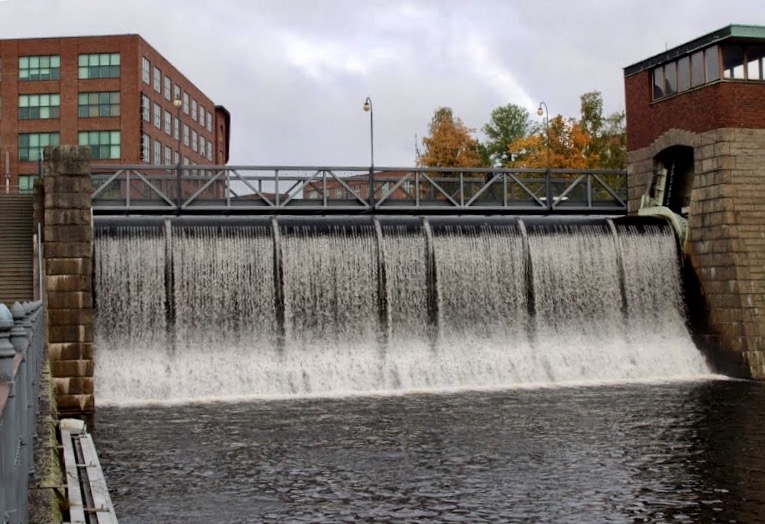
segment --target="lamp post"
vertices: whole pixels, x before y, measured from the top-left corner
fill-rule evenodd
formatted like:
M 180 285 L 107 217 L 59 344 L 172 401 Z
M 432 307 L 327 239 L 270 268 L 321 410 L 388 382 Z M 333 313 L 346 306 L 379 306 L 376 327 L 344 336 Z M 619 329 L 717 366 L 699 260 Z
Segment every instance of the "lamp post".
M 548 109 L 546 103 L 543 101 L 541 101 L 537 110 L 537 115 L 545 117 L 546 142 L 547 156 L 547 168 L 550 169 L 550 146 L 549 123 L 549 114 Z
M 181 121 L 181 109 L 183 103 L 181 99 L 173 99 L 173 104 L 176 109 L 177 133 L 177 145 L 176 180 L 176 214 L 180 214 L 181 206 L 181 134 L 182 130 Z
M 374 206 L 374 135 L 373 110 L 372 101 L 370 97 L 367 97 L 363 106 L 364 111 L 370 113 L 370 160 L 369 183 L 369 204 L 372 209 Z

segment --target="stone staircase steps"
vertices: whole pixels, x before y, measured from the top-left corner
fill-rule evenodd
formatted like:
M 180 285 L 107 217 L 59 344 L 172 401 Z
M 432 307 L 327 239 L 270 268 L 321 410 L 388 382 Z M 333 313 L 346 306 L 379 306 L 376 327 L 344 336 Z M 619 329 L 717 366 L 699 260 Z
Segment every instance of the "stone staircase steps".
M 0 194 L 0 302 L 9 305 L 16 301 L 34 300 L 34 283 L 34 246 L 33 195 Z

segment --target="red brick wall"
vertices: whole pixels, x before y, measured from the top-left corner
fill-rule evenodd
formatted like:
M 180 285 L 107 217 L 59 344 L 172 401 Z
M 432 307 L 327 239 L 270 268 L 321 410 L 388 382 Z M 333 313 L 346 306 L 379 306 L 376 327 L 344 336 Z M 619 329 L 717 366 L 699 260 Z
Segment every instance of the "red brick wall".
M 652 80 L 650 70 L 646 70 L 625 78 L 625 91 L 627 123 L 628 150 L 632 151 L 647 147 L 669 129 L 680 129 L 700 133 L 720 128 L 732 128 L 765 129 L 765 82 L 722 81 L 697 88 L 654 102 L 652 98 Z
M 166 110 L 174 117 L 177 113 L 173 103 L 164 98 L 164 75 L 168 76 L 193 98 L 204 105 L 206 111 L 218 116 L 214 103 L 168 61 L 138 35 L 117 35 L 111 36 L 0 40 L 0 104 L 0 179 L 4 179 L 6 168 L 6 151 L 10 160 L 11 186 L 18 185 L 18 174 L 36 174 L 39 170 L 38 162 L 18 162 L 18 133 L 59 132 L 61 144 L 78 144 L 78 131 L 121 130 L 121 158 L 107 163 L 141 164 L 141 131 L 151 136 L 153 154 L 153 140 L 157 139 L 169 147 L 174 151 L 178 148 L 176 139 L 164 133 L 164 119 L 160 130 L 153 125 L 153 113 L 150 122 L 143 121 L 141 114 L 141 93 L 147 94 L 152 101 L 160 104 Z M 120 90 L 120 117 L 78 119 L 78 93 Z M 18 120 L 18 95 L 38 93 L 59 93 L 61 97 L 60 119 Z M 112 53 L 121 53 L 121 78 L 78 80 L 78 54 Z M 59 55 L 61 59 L 61 74 L 59 81 L 17 81 L 19 56 L 33 56 L 37 55 Z M 200 164 L 225 163 L 217 152 L 216 130 L 219 124 L 214 117 L 212 132 L 181 111 L 181 120 L 213 144 L 214 161 L 210 162 L 203 154 L 181 144 L 181 154 Z M 146 56 L 152 65 L 151 75 L 156 64 L 161 70 L 163 77 L 160 94 L 153 89 L 153 81 L 145 85 L 141 76 L 142 56 Z

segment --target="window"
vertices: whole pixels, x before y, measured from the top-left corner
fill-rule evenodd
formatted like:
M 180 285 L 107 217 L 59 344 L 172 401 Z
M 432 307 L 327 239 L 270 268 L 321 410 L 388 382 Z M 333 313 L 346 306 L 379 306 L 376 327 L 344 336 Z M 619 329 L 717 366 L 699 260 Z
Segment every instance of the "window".
M 746 72 L 748 80 L 765 80 L 765 74 L 763 68 L 763 59 L 765 56 L 765 47 L 761 46 L 752 46 L 747 49 L 747 70 Z
M 719 80 L 720 76 L 719 67 L 719 55 L 718 46 L 713 46 L 669 62 L 657 67 L 652 71 L 653 93 L 654 100 L 670 96 L 686 90 Z M 743 59 L 742 57 L 740 69 L 743 75 Z M 726 69 L 726 74 L 734 74 L 732 67 L 729 73 Z
M 181 98 L 181 93 L 180 86 L 176 84 L 175 84 L 173 88 L 173 101 L 176 100 L 180 100 Z
M 723 47 L 723 78 L 730 79 L 745 79 L 744 60 L 744 50 L 742 46 L 727 45 Z
M 150 84 L 150 61 L 146 57 L 142 57 L 142 78 L 144 83 Z
M 172 100 L 171 95 L 171 89 L 172 85 L 171 80 L 168 76 L 164 76 L 164 96 L 166 100 L 170 101 Z
M 141 149 L 141 160 L 148 163 L 150 160 L 150 155 L 151 139 L 147 134 L 142 134 Z
M 200 103 L 199 108 L 199 122 L 202 127 L 204 127 L 205 123 L 205 110 L 204 108 Z
M 706 82 L 712 82 L 720 79 L 719 60 L 719 55 L 718 46 L 714 46 L 704 50 L 706 67 Z
M 173 120 L 173 138 L 177 140 L 179 139 L 180 133 L 180 125 L 178 117 L 174 117 Z
M 109 54 L 99 54 L 79 55 L 79 65 L 78 74 L 80 79 L 117 78 L 120 76 L 120 53 L 111 53 Z
M 678 85 L 678 91 L 684 91 L 690 89 L 690 57 L 686 56 L 681 58 L 677 61 L 677 69 L 678 79 L 677 77 Z
M 195 99 L 191 99 L 191 115 L 193 120 L 196 121 L 198 120 L 198 115 L 197 102 Z
M 120 115 L 120 92 L 87 92 L 78 94 L 78 116 L 82 118 L 95 117 L 112 117 Z
M 174 161 L 173 163 L 177 165 L 180 161 L 180 155 L 178 151 L 174 151 Z
M 206 147 L 206 141 L 204 137 L 200 134 L 199 137 L 199 153 L 204 156 L 205 155 Z
M 27 134 L 19 134 L 18 139 L 19 146 L 18 155 L 19 161 L 39 161 L 42 157 L 42 153 L 45 147 L 59 145 L 59 133 L 31 133 Z
M 154 90 L 158 93 L 162 93 L 162 76 L 161 71 L 156 65 L 153 69 L 153 84 Z
M 184 124 L 183 127 L 183 144 L 187 147 L 189 147 L 189 132 L 190 130 L 188 125 Z
M 162 145 L 160 141 L 155 139 L 154 142 L 154 164 L 158 165 L 162 164 Z
M 211 141 L 208 141 L 207 144 L 207 157 L 210 162 L 214 161 L 213 160 L 213 152 L 212 145 L 213 145 Z
M 696 87 L 703 84 L 705 82 L 704 63 L 703 51 L 699 51 L 691 55 L 691 87 Z
M 172 117 L 169 111 L 164 111 L 164 130 L 167 135 L 171 135 L 172 133 Z
M 167 166 L 168 165 L 172 164 L 172 151 L 170 147 L 165 145 L 164 150 L 164 162 Z
M 160 105 L 154 102 L 153 109 L 153 123 L 156 128 L 161 129 L 162 125 L 162 110 Z
M 206 116 L 206 126 L 208 131 L 211 132 L 212 132 L 212 116 L 210 112 L 208 112 Z
M 19 57 L 19 68 L 18 77 L 20 81 L 52 80 L 56 80 L 60 79 L 60 56 L 56 55 L 47 55 L 45 56 L 25 56 Z
M 91 157 L 94 159 L 120 159 L 121 155 L 121 136 L 120 131 L 114 130 L 112 131 L 87 131 L 79 133 L 79 145 L 84 146 L 90 146 L 91 150 Z
M 59 118 L 60 114 L 60 94 L 36 94 L 34 95 L 19 95 L 19 119 L 23 120 L 30 119 L 46 119 Z
M 183 111 L 187 116 L 189 113 L 189 97 L 188 93 L 184 92 L 183 93 Z
M 197 131 L 193 130 L 191 132 L 191 147 L 193 151 L 197 152 L 198 150 L 198 136 Z
M 142 112 L 143 120 L 147 122 L 151 121 L 150 116 L 151 118 L 150 111 L 151 103 L 149 97 L 145 95 L 142 95 Z
M 19 175 L 19 193 L 32 193 L 34 189 L 34 184 L 37 178 L 37 175 Z

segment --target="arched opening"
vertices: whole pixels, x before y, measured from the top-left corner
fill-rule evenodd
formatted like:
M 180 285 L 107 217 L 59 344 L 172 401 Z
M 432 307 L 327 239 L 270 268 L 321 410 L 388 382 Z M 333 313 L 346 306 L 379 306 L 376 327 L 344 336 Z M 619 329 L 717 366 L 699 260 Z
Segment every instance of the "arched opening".
M 692 147 L 686 146 L 672 146 L 656 154 L 654 176 L 650 193 L 652 198 L 660 205 L 667 207 L 675 213 L 687 218 L 689 211 L 694 172 L 694 151 Z

